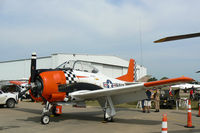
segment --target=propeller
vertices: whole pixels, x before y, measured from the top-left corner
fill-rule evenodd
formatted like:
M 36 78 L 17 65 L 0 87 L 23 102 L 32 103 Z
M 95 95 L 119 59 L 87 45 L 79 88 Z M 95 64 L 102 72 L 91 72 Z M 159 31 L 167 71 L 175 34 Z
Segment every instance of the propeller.
M 36 75 L 36 53 L 32 53 L 31 62 L 31 72 L 30 83 L 32 84 L 28 84 L 24 87 L 27 89 L 23 91 L 18 94 L 18 97 L 21 98 L 28 90 L 32 89 L 33 91 L 33 92 L 36 90 L 33 90 L 34 87 L 36 87 L 35 82 L 34 84 L 36 77 L 35 79 Z
M 33 83 L 35 82 L 36 76 L 36 53 L 32 53 L 31 62 L 31 77 L 30 82 Z
M 42 83 L 38 76 L 37 77 L 36 62 L 37 57 L 35 51 L 33 54 L 32 52 L 31 63 L 31 71 L 30 69 L 31 74 L 30 81 L 30 86 L 32 87 L 30 87 L 33 94 L 33 96 L 38 97 L 40 96 L 41 98 L 42 94 Z
M 36 61 L 37 57 L 35 51 L 33 54 L 32 52 L 31 63 L 31 70 L 30 85 L 29 83 L 31 91 L 34 97 L 41 97 L 44 102 L 47 101 L 42 95 L 43 88 L 43 84 L 41 79 L 38 75 L 38 71 L 36 69 Z
M 38 98 L 36 97 L 41 97 L 43 101 L 47 101 L 46 100 L 42 95 L 43 88 L 43 84 L 41 79 L 38 75 L 38 70 L 36 70 L 36 53 L 32 53 L 31 62 L 31 67 L 30 74 L 31 72 L 30 79 L 30 83 L 25 86 L 26 90 L 23 91 L 18 94 L 18 97 L 22 97 L 27 91 L 31 89 L 31 93 L 34 97 Z
M 173 36 L 171 36 L 159 39 L 159 40 L 154 41 L 154 43 L 159 43 L 169 41 L 173 41 L 182 39 L 186 39 L 190 38 L 199 37 L 200 35 L 200 33 L 191 33 L 193 34 L 188 34 Z
M 198 73 L 200 73 L 200 71 L 195 72 Z

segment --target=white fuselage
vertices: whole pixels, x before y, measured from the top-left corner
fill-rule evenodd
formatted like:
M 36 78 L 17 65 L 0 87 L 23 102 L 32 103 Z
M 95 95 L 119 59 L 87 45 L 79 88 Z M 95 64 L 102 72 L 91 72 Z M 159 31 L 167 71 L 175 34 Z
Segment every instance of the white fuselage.
M 80 71 L 73 70 L 75 71 L 73 71 L 77 78 L 77 82 L 90 83 L 98 86 L 105 89 L 110 88 L 118 87 L 120 86 L 124 86 L 125 84 L 125 82 L 123 81 L 108 77 L 107 76 L 102 74 L 101 72 L 97 73 L 92 73 Z

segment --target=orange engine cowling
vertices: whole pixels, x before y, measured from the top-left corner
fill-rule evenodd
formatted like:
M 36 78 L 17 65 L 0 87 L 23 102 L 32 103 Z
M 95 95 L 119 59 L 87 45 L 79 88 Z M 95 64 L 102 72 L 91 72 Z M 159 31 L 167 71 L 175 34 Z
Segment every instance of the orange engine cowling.
M 59 92 L 58 90 L 58 86 L 61 85 L 65 85 L 66 83 L 66 78 L 64 72 L 60 70 L 56 70 L 54 71 L 49 71 L 41 72 L 36 78 L 36 86 L 38 86 L 34 88 L 29 91 L 32 98 L 36 101 L 42 101 L 42 98 L 39 96 L 35 96 L 34 93 L 39 91 L 41 94 L 47 101 L 52 102 L 59 101 L 63 101 L 66 96 L 66 93 L 64 92 Z M 37 85 L 38 84 L 40 85 Z

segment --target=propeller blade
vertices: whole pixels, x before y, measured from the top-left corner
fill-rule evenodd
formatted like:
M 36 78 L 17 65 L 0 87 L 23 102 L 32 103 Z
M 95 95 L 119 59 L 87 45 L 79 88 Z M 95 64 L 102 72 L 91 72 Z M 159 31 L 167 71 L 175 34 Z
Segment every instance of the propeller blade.
M 36 72 L 36 53 L 32 53 L 31 62 L 31 79 L 30 80 L 32 84 L 35 80 Z
M 200 73 L 200 71 L 195 72 L 198 73 Z
M 18 98 L 20 98 L 31 88 L 29 88 L 23 91 L 18 94 Z
M 190 34 L 180 35 L 167 37 L 154 41 L 154 43 L 159 43 L 168 41 L 172 41 L 177 40 L 190 38 L 199 37 L 200 35 L 200 33 L 192 33 L 194 34 Z
M 18 98 L 21 98 L 27 91 L 31 89 L 31 85 L 30 84 L 26 84 L 25 87 L 26 89 L 25 90 L 21 92 L 19 90 Z

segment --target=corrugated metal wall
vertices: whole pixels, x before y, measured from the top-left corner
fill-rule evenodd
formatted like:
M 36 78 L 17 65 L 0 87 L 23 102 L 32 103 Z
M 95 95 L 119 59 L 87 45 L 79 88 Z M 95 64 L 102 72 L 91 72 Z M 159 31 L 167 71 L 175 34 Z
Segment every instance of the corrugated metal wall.
M 110 77 L 116 78 L 127 73 L 127 68 L 129 63 L 130 62 L 114 56 L 96 55 L 86 55 L 68 54 L 52 54 L 51 56 L 39 58 L 37 60 L 37 69 L 46 68 L 54 68 L 66 61 L 69 60 L 81 60 L 88 61 L 90 62 L 104 74 Z M 30 74 L 30 59 L 25 59 L 23 60 L 18 60 L 10 61 L 0 62 L 0 80 L 17 80 L 24 79 L 24 78 L 28 79 Z M 137 77 L 139 78 L 143 76 L 147 75 L 146 68 L 137 65 L 137 69 L 139 70 L 137 73 Z

